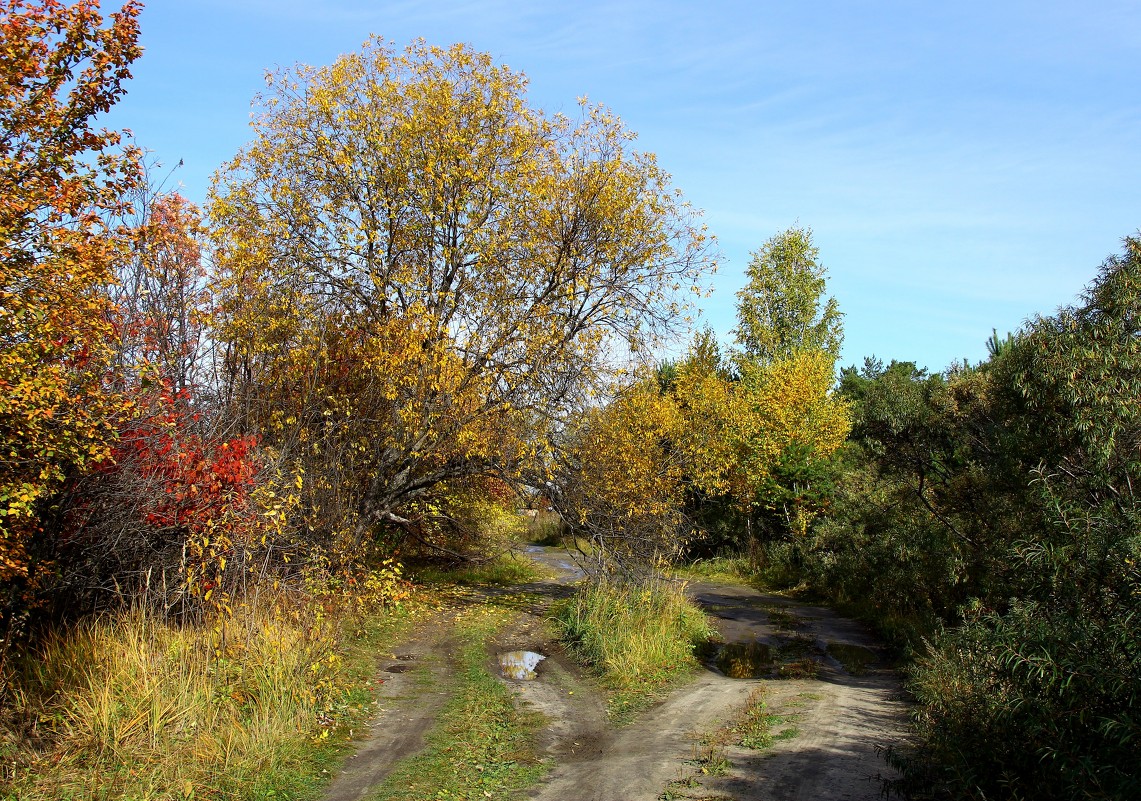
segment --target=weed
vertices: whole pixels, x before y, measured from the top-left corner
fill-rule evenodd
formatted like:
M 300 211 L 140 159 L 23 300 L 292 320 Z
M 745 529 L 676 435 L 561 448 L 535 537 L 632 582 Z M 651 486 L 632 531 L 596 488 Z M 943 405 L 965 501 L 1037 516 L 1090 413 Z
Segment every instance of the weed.
M 758 750 L 770 747 L 775 742 L 792 739 L 800 733 L 798 728 L 789 724 L 799 722 L 802 716 L 778 714 L 769 711 L 764 699 L 765 693 L 764 688 L 759 688 L 749 697 L 744 708 L 736 720 L 726 729 L 735 739 L 738 745 L 747 748 Z
M 772 743 L 771 728 L 779 719 L 768 711 L 764 697 L 767 691 L 762 687 L 753 692 L 747 700 L 744 708 L 736 720 L 725 730 L 734 736 L 739 746 L 752 749 L 760 749 L 768 747 Z
M 726 754 L 723 747 L 713 744 L 703 746 L 695 744 L 693 751 L 693 756 L 689 763 L 695 765 L 701 774 L 712 776 L 722 776 L 727 775 L 731 767 L 731 763 Z

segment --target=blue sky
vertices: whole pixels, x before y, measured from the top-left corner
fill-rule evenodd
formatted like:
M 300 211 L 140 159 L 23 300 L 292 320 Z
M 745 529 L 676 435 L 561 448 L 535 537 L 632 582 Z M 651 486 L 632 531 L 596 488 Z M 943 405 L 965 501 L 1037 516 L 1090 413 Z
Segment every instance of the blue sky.
M 846 316 L 843 363 L 859 363 L 867 355 L 916 361 L 938 371 L 956 359 L 980 360 L 992 328 L 1014 330 L 1027 318 L 1073 301 L 1105 258 L 1141 226 L 1141 3 L 1108 0 L 1082 10 L 1077 3 L 1025 2 L 595 2 L 292 0 L 152 0 L 141 16 L 144 55 L 110 124 L 132 128 L 139 143 L 168 165 L 185 161 L 176 176 L 190 200 L 203 201 L 213 172 L 249 139 L 250 100 L 264 85 L 265 70 L 296 63 L 327 64 L 376 32 L 401 46 L 416 37 L 441 45 L 463 41 L 528 75 L 532 105 L 571 112 L 581 95 L 612 107 L 704 216 L 724 255 L 713 296 L 703 302 L 705 320 L 724 335 L 733 327 L 735 292 L 742 285 L 750 251 L 790 224 L 812 227 L 831 288 Z

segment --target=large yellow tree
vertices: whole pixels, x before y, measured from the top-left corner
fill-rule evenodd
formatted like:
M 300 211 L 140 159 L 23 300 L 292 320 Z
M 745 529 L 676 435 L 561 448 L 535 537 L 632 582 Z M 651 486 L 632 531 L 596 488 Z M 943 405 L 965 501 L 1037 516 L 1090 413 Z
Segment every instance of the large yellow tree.
M 236 406 L 283 456 L 326 469 L 317 502 L 337 505 L 359 538 L 385 520 L 406 524 L 407 503 L 446 480 L 477 474 L 508 474 L 545 447 L 547 433 L 600 374 L 613 347 L 644 347 L 679 320 L 686 296 L 713 267 L 707 236 L 651 155 L 631 150 L 632 135 L 605 109 L 583 105 L 577 119 L 546 115 L 526 103 L 524 76 L 461 44 L 444 50 L 416 42 L 401 53 L 376 37 L 326 69 L 303 66 L 269 75 L 267 93 L 257 99 L 253 141 L 219 174 L 210 206 L 225 289 L 217 335 L 226 350 L 228 381 Z

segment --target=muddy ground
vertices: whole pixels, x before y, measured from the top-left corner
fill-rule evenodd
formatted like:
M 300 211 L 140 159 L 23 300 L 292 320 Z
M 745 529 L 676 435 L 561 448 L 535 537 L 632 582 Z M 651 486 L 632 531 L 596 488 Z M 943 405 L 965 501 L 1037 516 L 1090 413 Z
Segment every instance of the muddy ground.
M 904 736 L 907 707 L 897 675 L 889 667 L 878 643 L 865 628 L 830 611 L 742 586 L 696 583 L 688 591 L 714 620 L 727 646 L 707 652 L 702 673 L 626 726 L 616 727 L 607 721 L 604 697 L 590 678 L 550 637 L 540 603 L 497 639 L 496 651 L 531 650 L 545 655 L 532 681 L 507 681 L 521 703 L 542 712 L 547 721 L 536 749 L 553 764 L 545 780 L 525 797 L 539 801 L 651 801 L 681 799 L 712 801 L 779 801 L 793 799 L 869 801 L 882 797 L 883 779 L 892 776 L 881 750 Z M 416 752 L 444 699 L 432 690 L 449 666 L 451 647 L 427 626 L 419 637 L 397 650 L 385 664 L 372 731 L 331 787 L 326 801 L 360 801 L 401 757 Z M 762 699 L 773 718 L 773 741 L 764 748 L 742 748 L 733 729 L 751 695 Z M 531 547 L 527 555 L 549 568 L 557 578 L 526 587 L 550 598 L 566 593 L 578 575 L 564 551 Z

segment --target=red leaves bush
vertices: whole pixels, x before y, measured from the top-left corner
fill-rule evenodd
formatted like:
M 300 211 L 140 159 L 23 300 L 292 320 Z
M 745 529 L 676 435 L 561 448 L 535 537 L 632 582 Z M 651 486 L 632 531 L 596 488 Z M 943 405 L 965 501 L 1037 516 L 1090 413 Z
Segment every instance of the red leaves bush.
M 153 414 L 132 422 L 112 451 L 112 462 L 105 467 L 106 472 L 129 470 L 150 490 L 141 511 L 143 519 L 148 525 L 161 529 L 181 531 L 188 535 L 204 535 L 221 522 L 234 523 L 255 514 L 250 497 L 259 466 L 256 457 L 257 437 L 249 436 L 227 439 L 212 438 L 194 430 L 201 421 L 200 415 L 189 410 L 188 392 L 175 393 L 165 385 L 153 403 Z
M 246 564 L 249 547 L 258 543 L 260 517 L 252 495 L 261 466 L 255 436 L 221 437 L 195 409 L 189 391 L 175 392 L 168 381 L 135 392 L 137 414 L 122 424 L 110 457 L 90 473 L 74 480 L 63 497 L 52 555 L 58 582 L 52 594 L 78 612 L 129 598 L 160 606 L 166 611 L 193 611 L 212 597 L 239 563 Z

